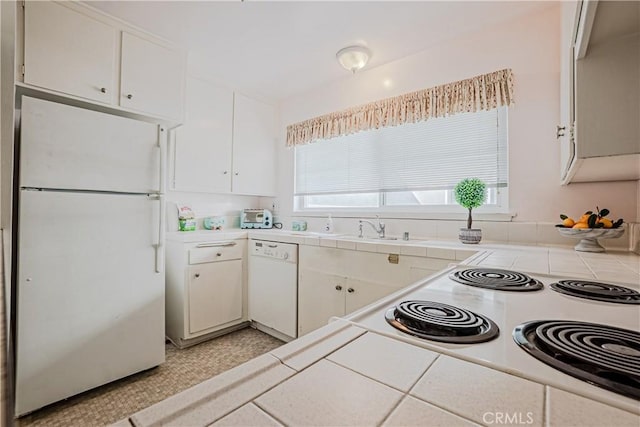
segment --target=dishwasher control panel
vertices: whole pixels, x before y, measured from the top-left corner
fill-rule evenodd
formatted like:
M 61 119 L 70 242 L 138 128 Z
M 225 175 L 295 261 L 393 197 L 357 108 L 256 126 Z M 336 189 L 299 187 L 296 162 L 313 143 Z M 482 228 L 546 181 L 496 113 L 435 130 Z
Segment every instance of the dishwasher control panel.
M 283 243 L 279 242 L 250 240 L 249 254 L 253 256 L 260 256 L 295 263 L 297 262 L 297 244 Z

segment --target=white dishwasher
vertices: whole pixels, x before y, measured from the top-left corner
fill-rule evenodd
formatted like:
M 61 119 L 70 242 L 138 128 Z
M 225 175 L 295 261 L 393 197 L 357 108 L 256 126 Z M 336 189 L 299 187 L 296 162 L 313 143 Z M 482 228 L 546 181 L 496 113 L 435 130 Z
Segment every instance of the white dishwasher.
M 289 341 L 297 337 L 297 271 L 298 245 L 287 243 L 250 239 L 249 244 L 248 275 L 248 310 L 249 318 L 257 328 L 282 340 Z

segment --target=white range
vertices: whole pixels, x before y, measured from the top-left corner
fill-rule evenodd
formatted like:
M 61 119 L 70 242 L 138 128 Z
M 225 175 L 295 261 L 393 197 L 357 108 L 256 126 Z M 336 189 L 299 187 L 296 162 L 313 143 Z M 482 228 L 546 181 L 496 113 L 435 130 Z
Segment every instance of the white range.
M 526 275 L 544 285 L 540 290 L 522 291 L 495 290 L 459 283 L 450 277 L 465 272 L 484 271 L 491 275 L 492 269 L 480 268 L 454 267 L 433 276 L 426 281 L 383 300 L 366 310 L 348 318 L 353 323 L 368 330 L 445 354 L 503 371 L 544 384 L 576 392 L 587 397 L 634 412 L 639 411 L 640 384 L 640 293 L 634 303 L 624 302 L 615 303 L 593 300 L 572 296 L 553 290 L 549 285 L 571 278 L 540 275 Z M 559 321 L 584 322 L 609 326 L 630 330 L 636 334 L 631 343 L 621 343 L 602 356 L 612 358 L 621 355 L 629 360 L 627 382 L 635 386 L 636 399 L 585 382 L 544 363 L 519 346 L 514 339 L 514 329 L 528 321 Z M 499 336 L 484 342 L 456 344 L 421 338 L 397 329 L 386 320 L 387 312 L 405 301 L 427 301 L 441 303 L 467 310 L 492 320 L 499 329 Z M 568 339 L 588 353 L 594 350 L 587 347 L 594 339 L 597 346 L 607 346 L 600 333 L 574 331 L 569 328 L 570 332 L 554 331 L 550 335 L 558 335 L 562 339 Z M 470 323 L 473 319 L 462 319 L 460 313 L 445 313 L 446 309 L 426 308 L 436 317 L 448 317 L 459 323 Z M 640 292 L 640 284 L 622 284 L 627 288 Z M 612 337 L 608 341 L 614 341 L 620 338 Z M 563 357 L 556 353 L 557 360 Z

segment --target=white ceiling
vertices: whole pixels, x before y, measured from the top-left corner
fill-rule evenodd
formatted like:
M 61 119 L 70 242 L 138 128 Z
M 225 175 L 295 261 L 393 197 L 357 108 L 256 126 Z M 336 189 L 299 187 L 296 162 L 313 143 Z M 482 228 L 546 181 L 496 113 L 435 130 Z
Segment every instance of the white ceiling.
M 547 7 L 551 3 L 536 1 L 504 1 L 484 2 L 480 1 L 364 2 L 320 2 L 300 1 L 296 2 L 140 1 L 90 1 L 90 5 L 176 43 L 187 49 L 211 70 L 212 77 L 247 92 L 259 94 L 274 100 L 280 100 L 318 86 L 327 81 L 349 77 L 349 72 L 340 67 L 334 55 L 341 48 L 356 43 L 366 44 L 373 52 L 368 69 L 412 54 L 449 39 Z

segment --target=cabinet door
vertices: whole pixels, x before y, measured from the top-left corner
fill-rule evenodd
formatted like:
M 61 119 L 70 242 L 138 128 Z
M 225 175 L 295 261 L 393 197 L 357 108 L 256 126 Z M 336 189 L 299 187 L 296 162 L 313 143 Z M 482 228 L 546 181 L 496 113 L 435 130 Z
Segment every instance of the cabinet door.
M 577 10 L 578 2 L 570 0 L 562 3 L 562 22 L 560 42 L 560 66 L 561 70 L 560 79 L 560 118 L 558 126 L 565 130 L 558 130 L 557 138 L 560 145 L 561 179 L 565 179 L 575 155 L 575 149 L 573 137 L 574 97 L 573 92 L 574 79 L 573 75 L 574 71 L 574 48 L 573 43 L 577 18 Z
M 242 260 L 233 260 L 196 265 L 188 267 L 188 302 L 189 334 L 195 334 L 235 320 L 242 319 Z
M 227 193 L 231 191 L 231 160 L 233 109 L 233 92 L 229 89 L 211 84 L 195 78 L 188 78 L 186 87 L 185 120 L 184 126 L 175 130 L 174 189 L 184 191 L 190 191 L 216 193 Z
M 349 314 L 390 294 L 404 286 L 392 285 L 361 280 L 350 278 L 346 280 L 345 314 Z
M 184 58 L 182 53 L 159 45 L 126 32 L 122 32 L 121 73 L 121 87 L 119 101 L 122 107 L 172 119 L 180 120 L 182 116 L 184 77 Z
M 51 2 L 34 2 L 25 2 L 24 54 L 25 68 L 24 82 L 33 85 L 58 91 L 99 102 L 111 103 L 116 89 L 115 79 L 116 75 L 116 49 L 117 33 L 116 29 L 62 5 Z
M 272 106 L 236 93 L 234 101 L 233 150 L 233 175 L 232 188 L 234 193 L 254 195 L 275 195 L 275 110 Z
M 331 317 L 336 316 L 344 316 L 345 312 L 345 278 L 339 276 L 328 274 L 318 270 L 312 269 L 300 269 L 299 273 L 298 296 L 298 335 L 299 337 L 318 328 L 326 325 Z

